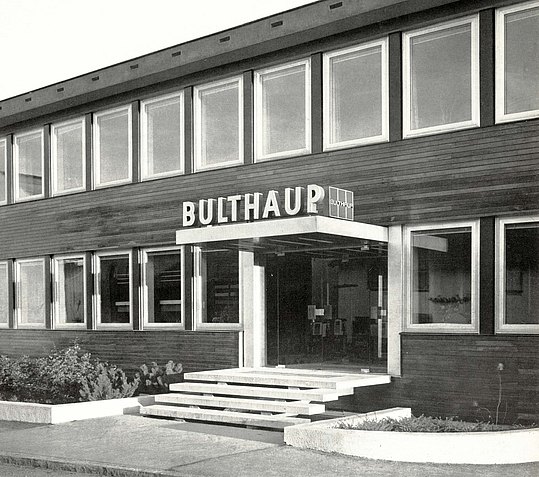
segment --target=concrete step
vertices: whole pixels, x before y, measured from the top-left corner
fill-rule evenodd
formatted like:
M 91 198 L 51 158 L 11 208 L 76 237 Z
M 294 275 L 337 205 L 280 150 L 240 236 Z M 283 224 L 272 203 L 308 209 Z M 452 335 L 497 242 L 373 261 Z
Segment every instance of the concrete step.
M 291 402 L 262 399 L 251 399 L 232 397 L 226 397 L 210 395 L 198 395 L 177 393 L 155 395 L 155 402 L 159 404 L 169 404 L 189 406 L 192 405 L 219 408 L 227 408 L 265 412 L 310 415 L 323 413 L 326 407 L 322 404 L 316 404 L 303 401 L 289 401 Z
M 310 422 L 310 420 L 301 418 L 293 417 L 284 414 L 266 415 L 229 411 L 206 409 L 201 409 L 161 405 L 157 404 L 141 408 L 140 414 L 148 416 L 166 417 L 233 424 L 239 425 L 259 427 L 281 429 L 288 426 Z
M 293 389 L 281 387 L 272 387 L 237 385 L 222 383 L 186 382 L 182 382 L 169 385 L 170 391 L 177 392 L 190 392 L 220 395 L 271 398 L 278 399 L 326 402 L 338 400 L 339 396 L 353 394 L 353 388 L 336 390 L 332 389 L 315 388 L 307 389 Z

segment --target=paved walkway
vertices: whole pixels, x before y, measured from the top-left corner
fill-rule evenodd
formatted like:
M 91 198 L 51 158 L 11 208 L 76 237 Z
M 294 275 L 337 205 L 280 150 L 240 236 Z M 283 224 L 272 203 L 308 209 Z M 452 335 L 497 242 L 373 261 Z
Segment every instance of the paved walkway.
M 283 445 L 282 433 L 145 418 L 131 415 L 120 416 L 54 425 L 34 425 L 0 422 L 0 462 L 38 467 L 104 475 L 147 477 L 228 476 L 332 476 L 339 477 L 362 476 L 398 476 L 403 475 L 424 477 L 450 476 L 469 477 L 535 477 L 539 475 L 539 464 L 529 464 L 498 466 L 480 466 L 398 463 L 370 460 L 296 449 Z

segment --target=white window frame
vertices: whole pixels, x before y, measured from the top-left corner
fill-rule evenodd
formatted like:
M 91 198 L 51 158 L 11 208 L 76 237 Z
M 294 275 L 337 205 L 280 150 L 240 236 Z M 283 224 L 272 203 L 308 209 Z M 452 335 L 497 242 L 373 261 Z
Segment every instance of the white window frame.
M 133 125 L 132 116 L 132 109 L 131 104 L 97 112 L 93 114 L 93 152 L 92 156 L 93 162 L 93 188 L 96 189 L 109 187 L 128 183 L 132 182 L 133 168 L 133 158 L 132 129 Z M 100 127 L 98 121 L 99 117 L 110 116 L 123 116 L 127 110 L 128 116 L 128 178 L 101 183 L 100 180 L 101 163 L 100 152 Z
M 53 256 L 52 261 L 53 287 L 53 295 L 52 293 L 53 303 L 52 311 L 53 319 L 53 329 L 87 329 L 87 312 L 88 308 L 87 297 L 87 262 L 84 254 L 70 254 L 68 255 L 57 255 Z M 58 269 L 59 261 L 64 260 L 68 260 L 70 259 L 82 259 L 83 263 L 83 271 L 84 275 L 83 280 L 83 306 L 84 308 L 83 313 L 84 321 L 81 323 L 60 323 L 58 320 L 59 316 L 58 309 L 58 303 L 57 299 L 58 295 Z
M 172 246 L 168 247 L 145 248 L 140 251 L 142 270 L 141 269 L 142 305 L 143 329 L 185 329 L 185 323 L 185 250 L 183 246 Z M 148 308 L 149 302 L 147 280 L 147 271 L 148 253 L 173 252 L 178 250 L 180 253 L 181 266 L 180 270 L 181 276 L 181 323 L 151 323 L 148 321 L 149 317 Z
M 7 152 L 8 142 L 6 138 L 0 138 L 0 145 L 4 144 L 4 153 L 3 157 L 0 157 L 0 161 L 3 162 L 5 175 L 4 180 L 5 192 L 5 196 L 4 200 L 0 200 L 0 205 L 5 205 L 7 204 L 8 192 L 8 186 L 9 182 L 8 182 L 7 159 Z
M 14 186 L 14 198 L 15 202 L 21 202 L 34 200 L 44 198 L 45 167 L 44 160 L 44 135 L 43 128 L 35 129 L 23 133 L 15 134 L 13 141 L 13 164 Z M 41 147 L 41 163 L 42 181 L 41 192 L 42 193 L 26 197 L 19 197 L 19 147 L 18 140 L 21 138 L 40 135 Z
M 194 252 L 193 303 L 192 302 L 195 319 L 195 330 L 220 331 L 243 330 L 243 286 L 244 278 L 242 262 L 242 252 L 238 253 L 238 270 L 239 275 L 238 280 L 239 306 L 239 323 L 208 323 L 202 321 L 202 304 L 204 298 L 202 294 L 203 286 L 202 282 L 203 278 L 201 266 L 202 264 L 202 249 L 199 247 L 194 247 Z
M 480 231 L 479 220 L 473 221 L 462 221 L 405 226 L 404 231 L 404 288 L 404 294 L 403 298 L 405 319 L 404 326 L 405 331 L 427 333 L 479 333 L 480 289 L 479 275 L 480 265 L 479 261 L 480 241 Z M 443 323 L 417 324 L 412 322 L 412 300 L 411 296 L 413 289 L 412 236 L 412 232 L 433 230 L 448 230 L 458 228 L 471 228 L 471 320 L 471 324 Z
M 94 324 L 94 329 L 119 329 L 124 330 L 133 328 L 133 262 L 133 254 L 132 250 L 112 250 L 114 251 L 95 252 L 93 258 L 94 288 L 93 300 Z M 101 286 L 100 282 L 101 270 L 101 257 L 120 256 L 125 256 L 127 254 L 129 263 L 129 323 L 101 323 Z
M 496 307 L 495 311 L 496 321 L 496 333 L 519 334 L 539 334 L 539 324 L 505 324 L 505 274 L 506 270 L 505 263 L 505 225 L 534 222 L 539 222 L 539 215 L 533 216 L 524 216 L 497 218 L 495 226 L 496 236 L 496 266 L 495 285 Z
M 0 293 L 4 293 L 7 292 L 8 298 L 8 307 L 9 305 L 9 296 L 11 292 L 12 288 L 12 285 L 9 279 L 10 277 L 10 262 L 8 261 L 4 260 L 0 261 L 0 266 L 5 265 L 6 269 L 5 273 L 6 283 L 8 287 L 7 290 L 0 290 Z M 6 323 L 0 322 L 0 328 L 9 328 L 9 309 L 7 319 Z
M 183 174 L 184 172 L 185 151 L 184 116 L 184 96 L 183 91 L 173 93 L 147 99 L 141 102 L 140 114 L 141 124 L 141 180 L 143 181 Z M 180 169 L 159 173 L 149 174 L 148 153 L 148 114 L 145 107 L 161 103 L 165 105 L 173 104 L 174 100 L 179 100 L 181 117 L 180 120 Z
M 311 128 L 312 115 L 311 106 L 311 61 L 309 57 L 301 60 L 259 70 L 254 72 L 254 129 L 255 155 L 254 162 L 261 162 L 279 158 L 310 154 L 312 149 Z M 306 147 L 300 149 L 285 151 L 264 155 L 262 150 L 264 132 L 262 127 L 263 107 L 263 98 L 262 77 L 268 74 L 276 73 L 280 71 L 296 67 L 299 66 L 305 66 L 305 143 Z
M 539 109 L 514 113 L 505 113 L 505 19 L 506 15 L 539 7 L 539 1 L 532 1 L 498 9 L 496 10 L 495 19 L 495 49 L 496 53 L 495 60 L 495 109 L 496 123 L 502 123 L 525 119 L 529 119 L 539 117 Z
M 243 164 L 244 160 L 244 121 L 243 98 L 243 76 L 236 76 L 234 77 L 197 86 L 193 89 L 194 102 L 193 106 L 194 110 L 194 151 L 193 166 L 194 172 L 219 169 L 237 165 Z M 238 91 L 238 115 L 239 119 L 238 128 L 239 133 L 238 138 L 239 143 L 238 156 L 236 160 L 224 162 L 212 165 L 202 165 L 202 149 L 203 145 L 202 140 L 202 104 L 201 93 L 212 89 L 225 91 L 232 84 L 237 85 Z
M 52 195 L 54 196 L 65 195 L 73 193 L 85 191 L 86 189 L 86 123 L 84 117 L 53 124 L 51 128 L 51 161 Z M 57 130 L 62 127 L 75 126 L 82 125 L 82 186 L 63 190 L 58 190 L 57 157 L 58 148 L 57 143 Z
M 19 304 L 20 296 L 20 282 L 21 284 L 20 272 L 21 264 L 37 262 L 42 264 L 43 272 L 43 276 L 44 290 L 46 290 L 48 283 L 46 264 L 47 258 L 30 258 L 24 259 L 15 260 L 15 321 L 15 327 L 18 329 L 46 329 L 47 323 L 47 319 L 46 310 L 43 316 L 43 324 L 35 324 L 21 323 L 21 312 Z M 43 303 L 46 308 L 46 292 L 43 298 Z
M 331 150 L 383 142 L 389 141 L 389 72 L 388 49 L 388 37 L 382 39 L 326 53 L 323 56 L 323 134 L 324 150 Z M 381 47 L 382 84 L 381 82 L 382 95 L 382 132 L 380 135 L 338 142 L 330 142 L 332 123 L 330 100 L 333 82 L 331 72 L 331 60 L 337 57 L 374 48 Z
M 441 23 L 428 28 L 414 30 L 403 34 L 403 137 L 408 138 L 464 129 L 479 127 L 480 123 L 480 95 L 479 56 L 479 15 L 473 15 L 453 21 Z M 412 108 L 411 93 L 411 53 L 410 42 L 414 37 L 460 26 L 467 24 L 471 24 L 471 119 L 459 122 L 426 127 L 418 129 L 411 129 L 411 112 Z

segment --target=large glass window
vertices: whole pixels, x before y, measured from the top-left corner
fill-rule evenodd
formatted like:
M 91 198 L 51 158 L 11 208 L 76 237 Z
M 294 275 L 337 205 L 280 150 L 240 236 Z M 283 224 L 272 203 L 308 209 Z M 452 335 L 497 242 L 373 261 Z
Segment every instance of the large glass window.
M 95 287 L 96 293 L 96 322 L 98 327 L 130 327 L 132 302 L 131 287 L 131 252 L 121 253 L 117 253 L 100 253 L 95 255 L 96 265 L 96 283 Z
M 195 137 L 195 170 L 204 170 L 242 163 L 243 159 L 243 121 L 242 78 L 240 77 L 196 87 L 194 91 Z
M 497 10 L 496 18 L 496 117 L 498 122 L 508 121 L 539 116 L 539 1 L 534 1 Z
M 20 328 L 32 328 L 36 327 L 45 328 L 46 310 L 46 296 L 45 289 L 46 285 L 45 272 L 45 259 L 26 259 L 16 261 L 16 303 L 17 325 Z
M 59 328 L 68 327 L 86 327 L 86 288 L 85 265 L 84 256 L 76 256 L 54 257 L 54 289 L 53 289 L 55 327 Z
M 310 60 L 293 63 L 255 72 L 255 151 L 257 160 L 308 153 L 310 152 L 311 134 Z
M 99 187 L 123 183 L 131 181 L 132 175 L 131 165 L 132 161 L 132 143 L 131 132 L 132 128 L 131 107 L 127 106 L 94 114 L 94 187 Z
M 144 305 L 144 327 L 174 326 L 181 325 L 183 313 L 182 259 L 182 249 L 174 249 L 152 249 L 144 250 L 142 260 L 143 265 L 142 274 Z
M 44 165 L 43 144 L 43 132 L 41 129 L 21 134 L 15 135 L 14 142 L 14 166 L 15 188 L 15 200 L 19 201 L 33 199 L 43 197 L 43 169 Z
M 52 187 L 54 195 L 79 191 L 85 190 L 85 127 L 84 118 L 53 125 L 51 130 L 52 150 Z
M 7 139 L 0 139 L 0 204 L 5 204 L 7 200 Z
M 0 327 L 7 327 L 9 323 L 9 294 L 11 285 L 9 281 L 9 262 L 0 262 Z
M 388 80 L 387 39 L 355 47 L 324 54 L 324 148 L 328 149 L 383 141 L 388 139 Z
M 408 292 L 408 329 L 414 329 L 440 331 L 477 331 L 478 281 L 478 243 L 477 222 L 449 226 L 409 228 L 407 234 L 408 244 L 407 248 Z
M 497 330 L 503 332 L 528 333 L 539 333 L 539 216 L 510 219 L 502 219 L 497 222 L 498 251 L 497 256 Z
M 479 53 L 478 16 L 404 34 L 403 45 L 404 74 L 403 79 L 404 92 L 403 103 L 403 124 L 405 137 L 479 125 Z
M 181 92 L 175 94 L 149 99 L 141 103 L 141 171 L 142 179 L 160 177 L 183 172 L 183 96 Z
M 235 250 L 198 250 L 196 256 L 197 293 L 198 319 L 199 325 L 209 325 L 226 328 L 240 323 L 239 262 L 239 252 Z

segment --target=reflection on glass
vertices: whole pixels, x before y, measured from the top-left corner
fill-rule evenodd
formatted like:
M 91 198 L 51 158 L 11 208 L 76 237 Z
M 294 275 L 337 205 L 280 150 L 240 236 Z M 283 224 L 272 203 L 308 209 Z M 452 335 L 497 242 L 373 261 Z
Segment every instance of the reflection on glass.
M 18 186 L 16 192 L 16 198 L 21 199 L 30 198 L 34 196 L 38 196 L 43 194 L 43 186 L 42 182 L 43 176 L 42 165 L 42 131 L 35 132 L 15 137 L 16 151 L 15 163 Z
M 74 258 L 61 258 L 55 259 L 55 317 L 58 324 L 67 324 L 84 323 L 85 319 L 85 297 L 84 274 L 84 261 L 83 257 L 78 257 Z
M 100 265 L 99 281 L 100 299 L 100 323 L 105 324 L 124 324 L 130 322 L 130 288 L 129 255 L 118 255 L 116 256 L 103 256 L 99 257 Z
M 0 325 L 7 325 L 9 318 L 9 291 L 8 268 L 8 263 L 2 262 L 0 265 Z
M 98 136 L 96 140 L 98 152 L 98 167 L 99 173 L 97 179 L 98 185 L 128 180 L 130 176 L 130 170 L 129 111 L 125 108 L 124 110 L 97 115 L 96 119 Z
M 64 192 L 83 189 L 84 185 L 84 148 L 83 125 L 82 121 L 77 121 L 71 123 L 57 126 L 53 126 L 53 163 L 55 168 L 54 173 L 54 192 Z
M 17 268 L 18 274 L 16 292 L 16 299 L 18 314 L 18 323 L 21 325 L 28 325 L 33 326 L 40 325 L 45 326 L 45 291 L 44 264 L 44 260 L 29 260 L 17 262 Z

